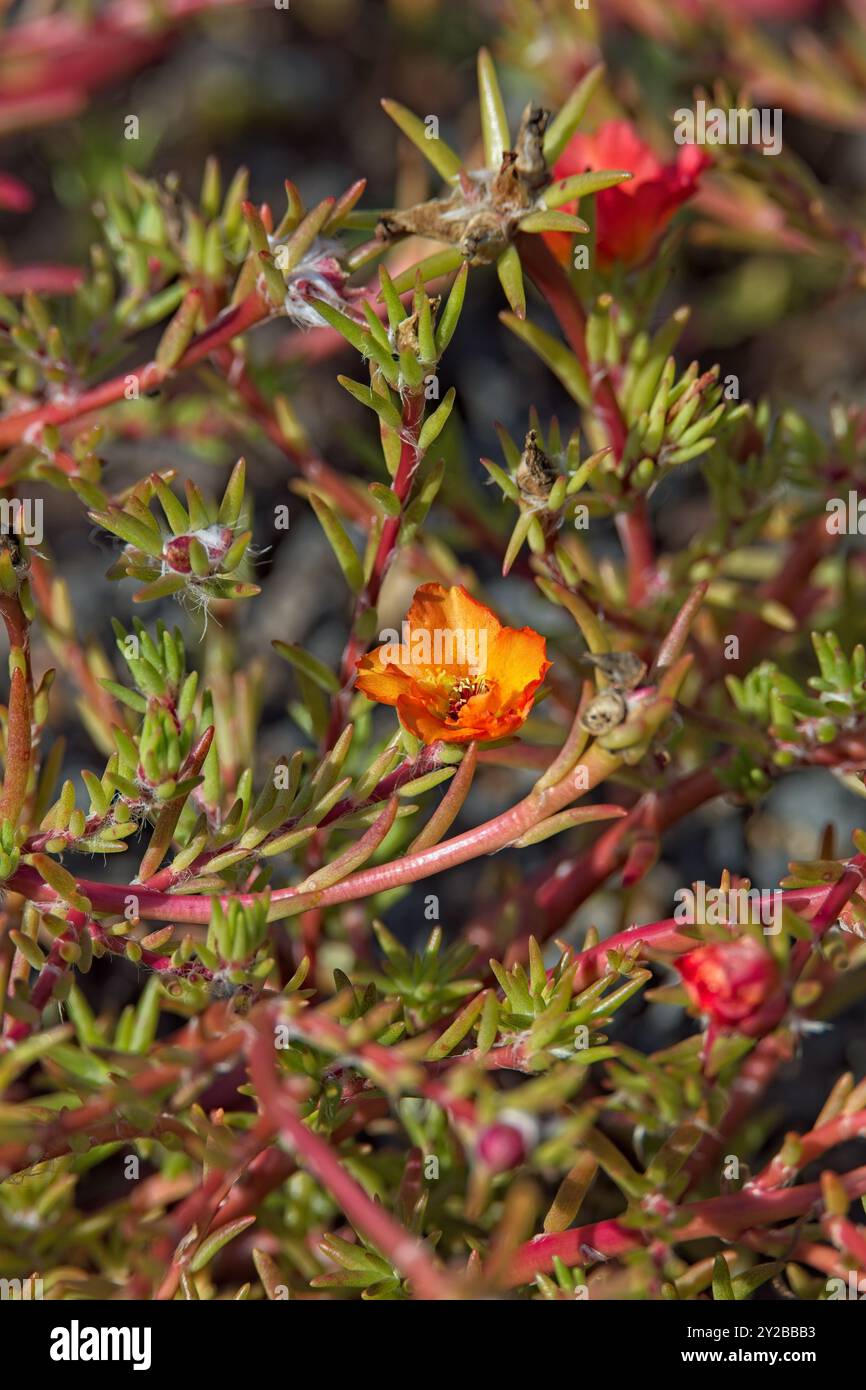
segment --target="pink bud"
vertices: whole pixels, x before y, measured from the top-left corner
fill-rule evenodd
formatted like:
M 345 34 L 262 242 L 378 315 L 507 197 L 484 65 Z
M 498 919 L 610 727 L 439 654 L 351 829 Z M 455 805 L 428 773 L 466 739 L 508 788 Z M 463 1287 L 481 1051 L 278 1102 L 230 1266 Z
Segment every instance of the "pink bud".
M 494 1123 L 481 1132 L 477 1145 L 477 1155 L 491 1171 L 498 1173 L 513 1169 L 526 1159 L 526 1145 L 524 1136 L 519 1129 L 509 1123 Z
M 199 531 L 171 537 L 165 544 L 163 551 L 163 558 L 168 567 L 173 571 L 180 574 L 189 574 L 192 568 L 189 556 L 190 543 L 193 538 L 202 545 L 207 554 L 212 572 L 218 570 L 222 560 L 232 544 L 233 534 L 231 528 L 215 525 Z
M 172 538 L 166 542 L 163 553 L 166 564 L 175 572 L 186 574 L 192 570 L 189 558 L 189 548 L 190 540 L 189 536 L 183 535 Z

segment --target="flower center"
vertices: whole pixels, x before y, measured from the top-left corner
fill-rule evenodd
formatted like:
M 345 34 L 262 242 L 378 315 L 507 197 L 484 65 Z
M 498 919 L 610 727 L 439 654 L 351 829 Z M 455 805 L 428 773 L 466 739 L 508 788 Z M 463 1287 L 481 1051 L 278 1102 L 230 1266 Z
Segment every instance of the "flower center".
M 488 690 L 490 683 L 482 676 L 464 676 L 456 680 L 450 690 L 446 718 L 455 719 L 471 698 Z

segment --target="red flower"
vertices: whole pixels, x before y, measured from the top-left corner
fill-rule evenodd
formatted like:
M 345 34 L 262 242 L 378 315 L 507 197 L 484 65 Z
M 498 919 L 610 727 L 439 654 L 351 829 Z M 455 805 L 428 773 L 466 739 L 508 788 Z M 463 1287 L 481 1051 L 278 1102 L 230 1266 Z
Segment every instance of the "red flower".
M 770 954 L 752 937 L 745 936 L 735 941 L 704 946 L 689 952 L 677 963 L 690 999 L 701 1012 L 708 1015 L 713 1029 L 722 1032 L 739 1032 L 751 1036 L 760 1036 L 774 1028 L 784 1013 L 787 1002 L 778 965 Z
M 711 162 L 705 151 L 689 144 L 681 148 L 675 162 L 665 165 L 640 138 L 630 123 L 624 120 L 613 120 L 604 124 L 592 135 L 576 134 L 554 166 L 554 177 L 561 178 L 588 171 L 618 170 L 631 172 L 632 180 L 596 194 L 596 253 L 599 265 L 603 267 L 613 262 L 635 265 L 647 257 L 676 211 L 696 190 L 699 175 Z M 563 262 L 569 259 L 571 240 L 565 233 L 547 233 L 548 242 Z M 576 206 L 570 205 L 562 210 L 574 212 Z

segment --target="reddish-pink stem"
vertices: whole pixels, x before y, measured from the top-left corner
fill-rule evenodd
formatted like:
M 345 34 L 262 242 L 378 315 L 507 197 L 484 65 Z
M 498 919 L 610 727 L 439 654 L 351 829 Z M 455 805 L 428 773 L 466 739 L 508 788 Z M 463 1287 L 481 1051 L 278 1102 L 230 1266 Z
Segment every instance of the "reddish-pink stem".
M 629 431 L 608 373 L 589 360 L 586 339 L 586 317 L 582 306 L 567 276 L 540 237 L 522 234 L 518 239 L 521 260 L 536 287 L 550 306 L 568 344 L 586 373 L 589 380 L 595 412 L 608 440 L 615 461 L 619 462 L 624 454 Z M 628 499 L 627 509 L 617 514 L 617 529 L 626 554 L 629 578 L 629 601 L 633 606 L 642 602 L 655 575 L 655 559 L 645 499 L 641 493 Z
M 715 1129 L 705 1134 L 685 1165 L 688 1174 L 690 1188 L 696 1185 L 703 1175 L 717 1159 L 718 1154 L 725 1151 L 724 1147 L 737 1132 L 767 1089 L 782 1062 L 790 1059 L 790 1035 L 782 1029 L 759 1039 L 754 1049 L 745 1060 L 739 1073 L 732 1082 L 725 1112 Z
M 47 958 L 30 992 L 28 1003 L 39 1012 L 49 1003 L 59 979 L 64 976 L 69 967 L 62 954 L 63 944 L 76 944 L 86 920 L 85 915 L 76 909 L 70 909 L 66 917 L 70 924 L 69 929 L 54 940 Z M 10 1015 L 6 1021 L 6 1038 L 14 1044 L 28 1037 L 33 1030 L 33 1025 L 25 1019 L 15 1019 Z
M 426 850 L 354 873 L 332 886 L 313 893 L 302 893 L 292 887 L 277 890 L 269 896 L 272 906 L 292 902 L 296 910 L 356 900 L 407 883 L 414 882 L 512 843 L 530 828 L 570 803 L 577 795 L 604 780 L 616 760 L 594 745 L 578 767 L 587 774 L 578 789 L 576 772 L 570 773 L 563 781 L 538 793 L 532 793 L 500 816 Z M 78 890 L 90 899 L 95 912 L 123 913 L 129 894 L 136 895 L 140 917 L 156 920 L 201 923 L 210 921 L 212 897 L 200 895 L 173 895 L 154 891 L 142 885 L 114 885 L 78 878 Z M 597 956 L 615 944 L 626 946 L 643 939 L 665 941 L 668 947 L 677 933 L 673 918 L 647 927 L 630 928 L 578 957 L 578 966 L 593 965 Z M 8 880 L 8 886 L 34 902 L 57 902 L 56 895 L 29 866 L 23 866 Z M 829 891 L 826 884 L 784 891 L 786 904 L 798 911 Z M 263 894 L 222 894 L 223 902 L 234 900 L 249 905 L 261 900 Z M 858 870 L 866 865 L 866 856 L 856 856 L 850 863 Z
M 768 1225 L 802 1215 L 822 1201 L 821 1185 L 816 1182 L 797 1188 L 755 1194 L 746 1189 L 732 1196 L 722 1196 L 672 1209 L 668 1217 L 668 1229 L 675 1233 L 676 1244 L 716 1237 L 727 1242 L 734 1241 L 751 1227 Z M 521 1246 L 510 1265 L 509 1286 L 530 1283 L 537 1273 L 552 1271 L 554 1258 L 558 1256 L 568 1266 L 587 1263 L 586 1246 L 612 1259 L 644 1246 L 650 1233 L 627 1228 L 615 1219 L 551 1234 L 540 1235 Z M 844 1190 L 852 1200 L 866 1193 L 866 1166 L 839 1178 Z M 675 1218 L 688 1217 L 684 1224 L 674 1225 Z
M 797 1150 L 796 1166 L 788 1163 L 784 1159 L 784 1148 L 749 1185 L 751 1191 L 766 1191 L 792 1181 L 796 1173 L 836 1146 L 862 1136 L 866 1133 L 866 1109 L 839 1115 L 801 1137 L 795 1135 Z
M 162 384 L 169 372 L 152 361 L 81 393 L 28 410 L 15 412 L 0 420 L 0 448 L 17 442 L 33 431 L 45 425 L 61 425 L 123 399 L 129 377 L 137 378 L 139 393 L 144 394 Z M 245 331 L 269 315 L 270 307 L 255 291 L 237 305 L 226 310 L 200 334 L 194 338 L 180 360 L 172 370 L 177 372 L 202 360 L 217 348 Z
M 341 658 L 341 689 L 332 701 L 326 744 L 328 748 L 333 747 L 342 730 L 358 661 L 369 644 L 358 636 L 359 623 L 364 614 L 378 603 L 381 587 L 397 546 L 403 519 L 403 510 L 411 492 L 412 483 L 420 458 L 418 440 L 425 404 L 423 390 L 409 392 L 404 401 L 401 419 L 401 452 L 391 489 L 400 504 L 401 510 L 397 516 L 385 518 L 369 579 L 356 600 L 349 637 Z
M 292 1099 L 281 1085 L 275 1068 L 273 1034 L 259 1032 L 253 1037 L 249 1049 L 250 1072 L 262 1109 L 268 1120 L 298 1155 L 299 1162 L 321 1182 L 353 1225 L 385 1255 L 402 1276 L 409 1280 L 416 1296 L 431 1300 L 447 1300 L 457 1297 L 449 1281 L 435 1266 L 426 1248 L 396 1222 L 383 1206 L 373 1201 L 343 1166 L 329 1144 L 303 1122 Z
M 573 288 L 563 270 L 540 237 L 523 234 L 518 237 L 518 246 L 521 260 L 536 287 L 549 305 L 557 320 L 569 346 L 592 381 L 593 403 L 617 462 L 623 456 L 627 435 L 627 428 L 615 393 L 607 375 L 592 372 L 586 345 L 586 316 Z
M 644 602 L 651 587 L 655 573 L 655 558 L 645 497 L 639 494 L 634 500 L 629 510 L 618 512 L 616 519 L 617 530 L 626 557 L 628 580 L 628 603 L 636 608 Z
M 789 972 L 792 979 L 796 979 L 803 969 L 815 945 L 837 920 L 841 911 L 852 897 L 863 880 L 866 863 L 866 855 L 859 855 L 850 861 L 845 871 L 829 890 L 811 923 L 812 939 L 797 942 L 792 953 Z
M 423 391 L 414 391 L 406 397 L 402 414 L 402 438 L 400 458 L 392 486 L 393 492 L 403 507 L 408 498 L 419 459 L 418 437 L 424 412 L 425 399 Z M 368 602 L 372 607 L 377 603 L 382 583 L 391 562 L 402 524 L 402 515 L 387 518 L 384 523 L 367 591 Z
M 617 764 L 616 758 L 593 745 L 580 766 L 586 780 L 573 771 L 559 783 L 539 793 L 533 793 L 496 818 L 430 848 L 352 874 L 331 887 L 315 892 L 302 893 L 292 886 L 270 894 L 273 920 L 281 914 L 272 910 L 290 901 L 295 911 L 363 898 L 402 884 L 418 881 L 445 869 L 506 847 L 537 823 L 567 806 L 578 794 L 599 784 Z M 205 923 L 210 920 L 212 897 L 200 895 L 173 895 L 155 891 L 143 885 L 114 885 L 79 878 L 79 890 L 88 898 L 96 912 L 123 913 L 128 895 L 136 896 L 140 917 L 154 920 Z M 9 880 L 9 886 L 32 901 L 56 902 L 56 896 L 29 866 L 22 866 Z M 223 901 L 234 900 L 249 905 L 262 900 L 263 894 L 235 893 L 223 895 Z
M 626 861 L 631 836 L 643 826 L 646 806 L 643 797 L 627 815 L 600 834 L 586 853 L 575 859 L 559 857 L 553 870 L 548 865 L 530 878 L 521 895 L 520 927 L 508 946 L 507 961 L 523 958 L 530 933 L 540 940 L 547 940 L 559 930 L 578 907 Z M 659 834 L 707 801 L 720 794 L 723 788 L 712 770 L 703 769 L 682 779 L 657 796 L 654 806 L 654 831 Z M 488 956 L 495 947 L 495 925 L 498 915 L 486 914 L 471 937 Z

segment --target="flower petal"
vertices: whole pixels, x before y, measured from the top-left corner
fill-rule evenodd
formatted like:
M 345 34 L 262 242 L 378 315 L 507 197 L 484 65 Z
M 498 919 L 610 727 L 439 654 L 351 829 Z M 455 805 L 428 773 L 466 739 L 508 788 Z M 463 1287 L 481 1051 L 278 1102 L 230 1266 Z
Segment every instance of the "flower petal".
M 438 584 L 425 584 L 417 590 L 397 643 L 386 643 L 359 659 L 356 687 L 373 700 L 396 707 L 402 725 L 426 744 L 438 739 L 449 742 L 490 741 L 513 733 L 527 718 L 536 692 L 551 664 L 546 659 L 545 639 L 531 628 L 513 629 L 503 627 L 494 613 L 459 585 L 446 589 Z

